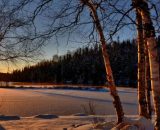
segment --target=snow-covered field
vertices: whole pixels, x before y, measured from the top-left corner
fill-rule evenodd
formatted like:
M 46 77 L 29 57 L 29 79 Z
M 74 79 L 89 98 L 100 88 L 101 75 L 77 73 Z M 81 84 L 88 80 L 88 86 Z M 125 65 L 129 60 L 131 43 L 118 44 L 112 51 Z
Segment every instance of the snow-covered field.
M 80 128 L 79 130 L 89 130 L 91 127 L 94 117 L 92 116 L 72 116 L 76 113 L 83 113 L 85 112 L 84 108 L 88 109 L 89 102 L 94 105 L 96 115 L 104 118 L 108 122 L 112 122 L 110 125 L 114 126 L 113 125 L 113 120 L 115 121 L 115 112 L 112 103 L 112 99 L 110 96 L 109 92 L 84 91 L 76 90 L 67 90 L 45 89 L 0 89 L 1 94 L 0 97 L 0 113 L 4 115 L 19 115 L 16 117 L 22 117 L 17 120 L 12 120 L 13 118 L 7 118 L 6 117 L 7 121 L 1 121 L 6 118 L 0 118 L 1 122 L 0 123 L 6 130 L 63 130 L 63 128 L 68 128 L 67 130 L 72 127 L 72 130 Z M 118 91 L 123 104 L 124 110 L 126 115 L 130 115 L 128 116 L 134 118 L 137 117 L 131 115 L 137 115 L 137 90 L 135 89 L 123 88 L 119 88 Z M 47 114 L 58 115 L 58 118 L 54 119 L 43 119 L 35 118 L 34 115 Z M 83 125 L 86 124 L 84 127 L 75 127 L 77 125 Z M 74 125 L 74 129 L 73 128 Z
M 48 113 L 51 114 L 64 115 L 68 115 L 76 113 L 83 113 L 84 111 L 84 106 L 88 106 L 89 102 L 90 102 L 95 106 L 96 114 L 101 114 L 111 115 L 115 114 L 114 109 L 112 103 L 112 99 L 109 93 L 109 92 L 84 91 L 68 90 L 43 89 L 42 89 L 0 89 L 1 94 L 0 97 L 0 112 L 1 114 L 10 115 L 31 116 L 39 114 L 44 114 Z M 137 96 L 136 89 L 130 89 L 121 88 L 119 91 L 120 97 L 122 101 L 126 114 L 137 114 Z

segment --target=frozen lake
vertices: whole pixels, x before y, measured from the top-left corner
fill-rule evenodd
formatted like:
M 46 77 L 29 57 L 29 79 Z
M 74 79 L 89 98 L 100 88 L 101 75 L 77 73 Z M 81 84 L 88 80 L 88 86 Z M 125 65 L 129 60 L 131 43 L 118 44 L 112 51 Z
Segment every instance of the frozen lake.
M 77 113 L 84 113 L 84 105 L 86 109 L 88 106 L 89 102 L 91 102 L 95 105 L 96 114 L 104 114 L 111 115 L 115 114 L 115 112 L 112 103 L 112 99 L 109 93 L 109 92 L 84 91 L 76 90 L 67 90 L 45 89 L 2 89 L 1 87 L 0 92 L 1 92 L 0 97 L 0 114 L 10 115 L 29 116 L 40 114 L 44 114 L 48 113 L 50 114 L 65 115 L 69 115 Z M 121 88 L 118 89 L 121 100 L 122 100 L 125 113 L 129 115 L 137 114 L 137 89 Z

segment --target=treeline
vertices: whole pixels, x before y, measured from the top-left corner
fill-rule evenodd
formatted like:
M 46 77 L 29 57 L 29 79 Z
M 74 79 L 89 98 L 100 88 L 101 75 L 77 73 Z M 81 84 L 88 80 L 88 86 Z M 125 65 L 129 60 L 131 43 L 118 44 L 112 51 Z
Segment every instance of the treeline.
M 55 55 L 52 60 L 48 60 L 40 62 L 37 64 L 33 66 L 27 66 L 20 70 L 16 70 L 14 71 L 10 74 L 0 73 L 0 80 L 3 81 L 26 82 L 43 82 L 72 84 L 101 85 L 107 84 L 106 82 L 105 71 L 102 54 L 101 53 L 101 47 L 97 44 L 91 47 L 80 48 L 78 49 L 74 52 L 69 52 L 65 55 L 63 56 L 59 56 Z M 108 45 L 107 45 L 114 77 L 116 85 L 121 86 L 128 86 L 135 87 L 137 84 L 137 46 L 135 41 L 133 39 L 132 41 L 128 40 L 127 41 L 119 42 L 114 42 Z M 160 55 L 160 36 L 158 39 L 159 57 Z
M 26 82 L 49 82 L 58 83 L 79 84 L 102 85 L 106 84 L 105 70 L 100 46 L 96 44 L 92 47 L 79 48 L 74 52 L 70 53 L 70 52 L 63 56 L 53 56 L 52 60 L 43 61 L 33 66 L 29 66 L 25 67 L 21 70 L 16 70 L 10 75 L 10 79 L 11 81 Z M 137 48 L 136 44 L 134 40 L 131 41 L 129 40 L 121 42 L 112 42 L 114 43 L 108 45 L 108 51 L 110 58 L 112 69 L 116 84 L 120 86 L 136 86 L 137 78 Z
M 9 81 L 11 77 L 12 76 L 8 73 L 0 73 L 0 81 Z

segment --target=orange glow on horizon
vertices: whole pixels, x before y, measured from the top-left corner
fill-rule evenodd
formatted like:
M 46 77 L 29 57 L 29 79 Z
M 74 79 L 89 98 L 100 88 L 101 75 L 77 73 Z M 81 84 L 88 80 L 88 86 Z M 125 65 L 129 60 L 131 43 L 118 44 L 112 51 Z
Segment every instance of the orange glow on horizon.
M 4 63 L 0 64 L 0 72 L 3 73 L 10 73 L 14 70 L 19 69 L 21 69 L 26 66 L 30 64 L 28 63 L 29 64 L 21 62 L 20 62 L 18 63 L 12 64 L 11 62 L 10 64 Z M 30 65 L 32 65 L 31 63 Z

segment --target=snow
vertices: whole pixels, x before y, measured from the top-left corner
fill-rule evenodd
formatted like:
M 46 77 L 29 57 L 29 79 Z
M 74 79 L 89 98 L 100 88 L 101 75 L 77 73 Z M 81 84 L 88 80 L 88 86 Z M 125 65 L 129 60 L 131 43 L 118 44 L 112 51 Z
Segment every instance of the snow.
M 0 99 L 0 115 L 0 122 L 1 126 L 6 130 L 65 130 L 66 127 L 69 130 L 99 130 L 103 129 L 108 130 L 112 129 L 115 125 L 116 118 L 114 109 L 112 103 L 112 99 L 109 92 L 84 91 L 72 90 L 67 90 L 45 89 L 0 89 L 1 94 Z M 133 125 L 133 123 L 140 124 L 144 129 L 149 130 L 153 130 L 153 125 L 150 120 L 145 119 L 137 116 L 137 90 L 135 89 L 123 88 L 119 88 L 118 91 L 123 104 L 124 110 L 126 115 L 125 122 L 129 124 L 122 129 L 132 129 L 136 130 L 137 126 Z M 95 108 L 96 115 L 88 115 L 83 112 L 85 112 L 82 106 L 85 106 L 86 109 L 90 109 L 88 107 L 89 102 L 91 102 Z M 101 123 L 97 125 L 102 127 L 98 129 L 94 129 L 95 125 L 95 120 Z M 11 115 L 9 116 L 3 116 L 5 115 Z
M 60 116 L 57 118 L 48 119 L 33 117 L 23 117 L 19 120 L 1 121 L 1 126 L 6 130 L 66 130 L 107 130 L 120 130 L 115 127 L 114 128 L 115 122 L 111 121 L 116 119 L 116 117 L 112 115 L 112 116 L 102 116 L 95 115 L 97 116 Z M 130 120 L 125 121 L 133 124 L 136 122 L 141 128 L 140 130 L 154 130 L 153 128 L 153 124 L 148 120 L 147 120 L 144 118 L 138 118 L 138 116 L 129 116 L 126 118 Z M 99 128 L 95 128 L 96 124 L 94 123 L 93 122 L 94 118 L 103 118 L 105 122 Z M 137 129 L 136 125 L 126 125 L 128 126 L 123 127 L 123 129 L 124 130 L 138 130 L 140 129 Z M 128 127 L 130 126 L 130 129 L 124 129 L 124 128 Z M 53 116 L 55 116 L 54 114 Z
M 135 119 L 133 119 L 128 117 L 126 118 L 125 118 L 124 122 L 118 125 L 111 129 L 114 130 L 120 130 L 118 129 L 122 130 L 120 129 L 125 130 L 154 130 L 154 126 L 152 122 L 150 122 L 152 121 L 143 117 L 138 117 Z
M 0 114 L 9 115 L 31 116 L 36 115 L 50 113 L 50 114 L 63 115 L 69 115 L 77 113 L 84 113 L 84 111 L 83 106 L 87 106 L 90 101 L 94 104 L 96 113 L 101 115 L 105 114 L 108 115 L 112 115 L 116 113 L 112 104 L 112 97 L 111 97 L 109 92 L 84 91 L 72 90 L 67 90 L 45 89 L 0 89 L 1 94 L 0 99 Z M 121 88 L 123 89 L 119 89 L 119 94 L 123 104 L 124 110 L 126 114 L 138 114 L 137 111 L 137 96 L 136 89 L 129 89 Z

